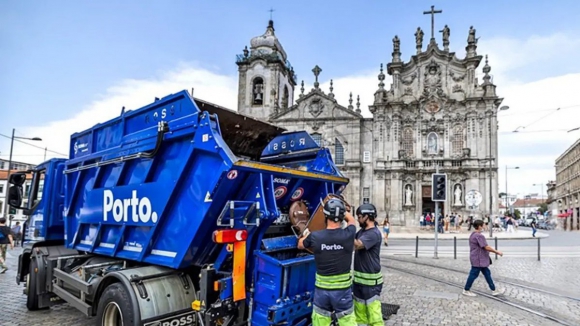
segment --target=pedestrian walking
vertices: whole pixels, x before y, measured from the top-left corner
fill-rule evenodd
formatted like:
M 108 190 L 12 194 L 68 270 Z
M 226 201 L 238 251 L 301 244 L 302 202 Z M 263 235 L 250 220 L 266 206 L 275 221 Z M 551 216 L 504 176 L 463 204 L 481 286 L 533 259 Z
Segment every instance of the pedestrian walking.
M 537 230 L 536 220 L 534 219 L 533 219 L 530 225 L 532 228 L 532 234 L 534 238 Z
M 387 216 L 383 222 L 384 243 L 386 247 L 387 245 L 388 247 L 388 238 L 390 231 L 390 224 L 388 216 Z M 374 222 L 374 217 L 373 220 Z
M 473 222 L 474 230 L 470 236 L 469 240 L 471 269 L 463 291 L 463 295 L 470 296 L 476 296 L 476 294 L 470 291 L 474 281 L 476 280 L 481 272 L 484 276 L 493 295 L 495 296 L 503 294 L 503 290 L 497 290 L 493 281 L 489 267 L 492 263 L 489 253 L 490 251 L 503 257 L 503 253 L 494 249 L 488 245 L 485 236 L 481 233 L 483 229 L 483 220 L 477 220 Z
M 6 218 L 0 218 L 0 274 L 4 274 L 7 270 L 6 259 L 7 248 L 9 244 L 12 250 L 14 248 L 14 241 L 12 233 L 10 227 L 6 226 Z
M 514 222 L 512 218 L 513 217 L 508 217 L 506 222 L 507 226 L 507 233 L 514 233 Z

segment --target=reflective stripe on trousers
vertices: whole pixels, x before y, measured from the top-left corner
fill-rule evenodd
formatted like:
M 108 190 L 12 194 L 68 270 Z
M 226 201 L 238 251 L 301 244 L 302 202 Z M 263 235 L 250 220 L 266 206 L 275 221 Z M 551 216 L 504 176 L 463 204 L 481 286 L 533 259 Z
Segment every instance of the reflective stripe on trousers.
M 354 271 L 354 283 L 363 285 L 372 286 L 380 284 L 384 283 L 383 282 L 383 276 L 381 272 L 375 273 L 367 273 L 356 271 Z
M 331 290 L 338 290 L 343 289 L 350 288 L 352 284 L 352 277 L 350 273 L 343 274 L 329 276 L 325 276 L 316 274 L 315 286 L 322 289 Z

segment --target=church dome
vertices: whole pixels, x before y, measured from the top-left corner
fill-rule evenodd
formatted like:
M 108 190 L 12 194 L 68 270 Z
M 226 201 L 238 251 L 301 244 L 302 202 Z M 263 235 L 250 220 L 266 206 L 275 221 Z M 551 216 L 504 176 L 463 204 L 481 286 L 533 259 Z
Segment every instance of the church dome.
M 271 53 L 275 51 L 281 54 L 283 61 L 286 61 L 287 56 L 283 48 L 278 39 L 275 35 L 273 22 L 274 21 L 270 20 L 267 28 L 264 34 L 260 36 L 257 36 L 251 39 L 250 44 L 252 52 L 258 52 L 262 53 L 267 54 Z

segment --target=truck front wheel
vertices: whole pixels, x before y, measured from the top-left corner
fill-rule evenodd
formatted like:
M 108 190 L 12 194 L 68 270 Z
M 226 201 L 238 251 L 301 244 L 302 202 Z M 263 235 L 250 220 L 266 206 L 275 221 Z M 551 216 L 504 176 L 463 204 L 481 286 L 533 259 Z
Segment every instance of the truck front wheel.
M 97 311 L 97 326 L 133 326 L 137 324 L 133 315 L 133 309 L 132 309 L 130 297 L 123 285 L 119 283 L 114 283 L 107 287 L 100 298 Z
M 38 264 L 36 259 L 31 259 L 29 267 L 29 272 L 26 279 L 27 299 L 26 303 L 28 310 L 32 311 L 39 310 L 39 299 L 37 294 L 38 282 L 37 280 Z

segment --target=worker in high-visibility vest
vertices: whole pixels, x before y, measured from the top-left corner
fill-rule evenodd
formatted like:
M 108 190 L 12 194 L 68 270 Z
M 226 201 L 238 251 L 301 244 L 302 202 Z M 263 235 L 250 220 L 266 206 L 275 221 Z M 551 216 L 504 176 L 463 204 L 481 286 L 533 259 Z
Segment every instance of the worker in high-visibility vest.
M 354 239 L 356 231 L 354 218 L 347 209 L 346 205 L 339 199 L 331 199 L 324 205 L 323 210 L 327 224 L 326 229 L 312 232 L 300 238 L 298 242 L 298 249 L 313 248 L 316 270 L 316 276 L 313 303 L 312 326 L 327 326 L 331 324 L 333 312 L 340 326 L 356 326 L 352 293 L 352 279 L 351 266 L 354 247 Z M 346 228 L 340 228 L 343 220 L 347 222 Z
M 373 204 L 363 204 L 357 208 L 356 213 L 361 229 L 356 233 L 355 240 L 354 281 L 353 290 L 356 321 L 358 325 L 367 325 L 371 326 L 384 325 L 380 299 L 383 283 L 383 279 L 380 262 L 380 252 L 382 236 L 380 231 L 375 221 L 378 212 Z

